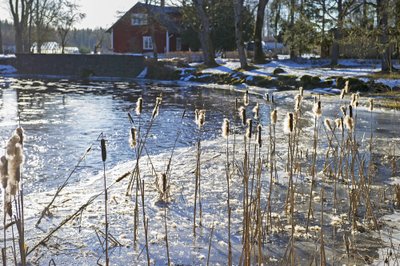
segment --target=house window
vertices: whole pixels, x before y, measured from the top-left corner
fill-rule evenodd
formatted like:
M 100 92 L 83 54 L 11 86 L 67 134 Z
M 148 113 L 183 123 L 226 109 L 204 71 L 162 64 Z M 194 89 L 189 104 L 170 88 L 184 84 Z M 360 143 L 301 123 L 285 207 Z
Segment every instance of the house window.
M 146 50 L 151 50 L 153 49 L 153 45 L 151 36 L 143 36 L 143 49 Z
M 132 24 L 133 26 L 137 26 L 146 25 L 148 24 L 147 15 L 147 14 L 138 13 L 134 13 L 131 18 Z
M 182 49 L 182 42 L 181 38 L 177 37 L 176 40 L 176 49 L 177 51 L 181 51 Z

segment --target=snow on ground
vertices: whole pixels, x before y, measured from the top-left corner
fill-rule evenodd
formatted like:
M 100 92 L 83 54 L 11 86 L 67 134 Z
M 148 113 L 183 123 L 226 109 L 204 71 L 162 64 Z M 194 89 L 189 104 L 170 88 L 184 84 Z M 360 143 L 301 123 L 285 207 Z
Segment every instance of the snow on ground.
M 339 66 L 335 68 L 329 67 L 329 60 L 314 59 L 304 59 L 299 62 L 295 62 L 288 59 L 281 60 L 274 60 L 266 64 L 256 65 L 257 69 L 246 71 L 242 73 L 249 76 L 271 76 L 273 72 L 276 68 L 281 68 L 289 75 L 294 75 L 300 77 L 304 75 L 319 76 L 322 80 L 333 76 L 354 77 L 359 77 L 367 80 L 370 78 L 362 78 L 380 71 L 380 66 L 378 61 L 374 60 L 353 60 L 347 59 L 339 60 Z M 232 74 L 235 70 L 240 68 L 240 63 L 238 60 L 226 59 L 217 59 L 218 67 L 204 69 L 201 73 L 216 74 Z M 375 80 L 391 87 L 400 86 L 400 80 L 389 79 L 379 79 Z

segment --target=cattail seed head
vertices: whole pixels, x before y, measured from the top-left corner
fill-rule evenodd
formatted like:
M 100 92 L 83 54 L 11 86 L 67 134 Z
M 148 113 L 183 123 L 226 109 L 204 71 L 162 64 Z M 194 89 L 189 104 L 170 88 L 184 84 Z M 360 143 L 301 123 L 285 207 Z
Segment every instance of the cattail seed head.
M 352 105 L 349 105 L 348 107 L 349 113 L 349 117 L 352 118 L 353 118 L 353 109 Z
M 262 146 L 262 126 L 259 124 L 257 127 L 257 136 L 256 140 L 259 147 L 260 149 Z
M 259 119 L 259 103 L 256 103 L 256 104 L 252 111 L 254 114 L 254 119 L 257 120 Z
M 17 134 L 13 134 L 9 140 L 8 141 L 6 147 L 6 157 L 8 160 L 15 156 L 16 152 L 16 145 L 19 144 L 20 144 L 20 138 Z
M 199 110 L 198 113 L 198 117 L 197 124 L 199 129 L 201 129 L 203 126 L 205 122 L 205 116 L 206 110 Z
M 277 110 L 275 109 L 271 112 L 270 116 L 271 122 L 271 124 L 275 125 L 277 121 Z
M 357 107 L 358 105 L 358 98 L 357 94 L 353 93 L 351 97 L 351 103 L 350 105 L 354 106 L 352 107 Z
M 294 117 L 293 113 L 289 112 L 291 113 L 288 113 L 284 123 L 284 132 L 288 134 L 292 133 L 294 128 Z
M 296 112 L 300 110 L 302 98 L 301 94 L 297 94 L 295 97 L 295 108 L 294 108 Z
M 162 173 L 161 175 L 162 183 L 162 191 L 164 195 L 167 191 L 167 177 L 166 173 Z
M 304 95 L 304 89 L 301 85 L 301 87 L 299 87 L 299 94 L 302 98 Z
M 8 178 L 8 162 L 5 156 L 2 156 L 0 159 L 0 173 L 1 185 L 4 190 L 3 193 L 5 193 L 5 189 L 7 188 Z
M 248 90 L 246 90 L 243 97 L 243 102 L 245 106 L 248 106 L 249 104 L 249 97 Z
M 224 138 L 228 138 L 228 137 L 230 133 L 230 122 L 229 120 L 225 118 L 223 121 L 222 128 L 222 135 Z
M 328 131 L 332 131 L 333 130 L 331 125 L 331 121 L 327 118 L 324 120 L 324 124 L 325 126 Z
M 106 141 L 103 137 L 101 140 L 101 149 L 102 161 L 105 162 L 107 158 L 106 143 Z
M 372 98 L 370 98 L 368 99 L 369 105 L 369 111 L 371 111 L 372 112 L 374 108 L 374 102 Z
M 345 115 L 346 117 L 346 113 L 347 111 L 346 106 L 341 106 L 340 109 L 344 117 Z
M 270 97 L 269 93 L 267 93 L 265 95 L 266 97 L 266 101 L 269 102 L 270 102 Z
M 24 131 L 22 127 L 17 127 L 15 130 L 15 134 L 19 136 L 20 140 L 20 144 L 23 145 L 24 139 Z
M 340 99 L 344 99 L 345 93 L 345 89 L 342 89 L 340 95 Z
M 152 119 L 153 119 L 158 116 L 159 112 L 159 106 L 160 106 L 162 101 L 162 97 L 158 97 L 157 96 L 156 101 L 152 114 Z
M 246 123 L 247 125 L 246 134 L 246 138 L 250 140 L 252 135 L 252 121 L 251 119 L 247 119 Z
M 314 105 L 313 110 L 314 116 L 319 117 L 322 115 L 321 101 L 317 101 Z
M 242 121 L 242 124 L 245 125 L 246 125 L 246 118 L 247 120 L 246 113 L 246 108 L 242 106 L 239 109 L 239 115 Z
M 336 127 L 337 128 L 341 130 L 343 130 L 343 119 L 342 117 L 340 118 L 335 119 L 335 123 Z
M 344 89 L 345 93 L 349 93 L 349 80 L 346 80 L 345 83 Z
M 142 97 L 139 97 L 136 103 L 136 108 L 135 110 L 137 115 L 140 115 L 142 113 L 143 105 L 143 101 Z
M 274 99 L 274 95 L 272 93 L 271 98 L 271 102 L 274 103 L 275 103 Z
M 354 123 L 353 118 L 348 115 L 347 115 L 344 120 L 344 123 L 346 127 L 349 131 L 353 131 Z
M 131 147 L 131 148 L 135 148 L 137 144 L 137 132 L 136 128 L 132 127 L 130 130 L 130 134 L 129 143 Z

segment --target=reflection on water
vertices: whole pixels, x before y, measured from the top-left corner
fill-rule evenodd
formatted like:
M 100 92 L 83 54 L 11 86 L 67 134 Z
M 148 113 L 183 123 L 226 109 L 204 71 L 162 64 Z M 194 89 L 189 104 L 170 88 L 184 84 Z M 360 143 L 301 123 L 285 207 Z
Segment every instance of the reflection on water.
M 220 122 L 224 116 L 231 116 L 233 111 L 235 97 L 225 97 L 236 94 L 232 92 L 224 92 L 194 88 L 193 89 L 155 86 L 121 82 L 115 83 L 100 82 L 92 83 L 84 83 L 22 80 L 13 79 L 9 82 L 0 81 L 1 90 L 0 99 L 0 133 L 3 143 L 18 123 L 18 118 L 27 135 L 26 147 L 26 161 L 24 173 L 28 190 L 33 188 L 41 190 L 49 186 L 56 186 L 62 182 L 65 177 L 88 147 L 103 131 L 108 141 L 108 167 L 131 159 L 134 155 L 128 144 L 128 135 L 130 124 L 126 112 L 134 110 L 136 101 L 140 95 L 144 98 L 143 114 L 139 123 L 146 125 L 153 108 L 156 97 L 162 93 L 163 100 L 159 116 L 153 125 L 147 147 L 151 147 L 148 153 L 156 153 L 172 147 L 179 129 L 183 130 L 176 146 L 180 147 L 191 145 L 197 136 L 193 110 L 198 107 L 213 111 L 207 113 L 207 122 L 204 129 L 203 138 L 214 138 L 220 133 Z M 95 173 L 101 169 L 101 158 L 97 143 L 79 171 L 79 175 Z M 185 109 L 186 114 L 181 127 L 181 118 Z
M 197 137 L 193 109 L 198 108 L 207 109 L 206 122 L 202 138 L 216 138 L 219 134 L 223 117 L 232 118 L 235 98 L 243 96 L 232 91 L 220 91 L 211 89 L 148 85 L 124 82 L 101 82 L 81 83 L 64 80 L 50 81 L 15 79 L 0 80 L 0 138 L 3 143 L 18 123 L 18 118 L 27 135 L 26 148 L 26 161 L 24 174 L 28 191 L 33 189 L 41 190 L 59 185 L 64 179 L 90 144 L 95 142 L 100 133 L 104 132 L 108 140 L 108 167 L 132 159 L 134 155 L 128 144 L 129 121 L 126 112 L 134 110 L 136 101 L 139 96 L 144 97 L 144 111 L 139 123 L 146 124 L 152 111 L 156 97 L 162 93 L 163 101 L 159 114 L 150 133 L 147 147 L 150 147 L 148 152 L 153 154 L 167 149 L 171 149 L 176 138 L 177 132 L 181 130 L 181 135 L 177 143 L 178 147 L 193 145 Z M 376 112 L 373 119 L 374 123 L 373 129 L 375 136 L 389 138 L 398 137 L 395 125 L 400 123 L 400 119 L 397 112 Z M 96 173 L 101 170 L 99 146 L 96 142 L 93 150 L 79 169 L 76 179 L 83 175 Z M 280 119 L 289 109 L 293 110 L 293 93 L 283 93 L 275 97 L 278 103 Z M 357 133 L 361 137 L 369 134 L 370 117 L 366 109 L 361 108 L 357 114 L 359 118 Z M 323 105 L 324 114 L 333 117 L 337 116 L 339 103 L 332 99 Z M 262 124 L 267 124 L 270 106 L 262 105 L 261 110 Z M 311 110 L 312 100 L 304 102 L 306 110 Z M 185 118 L 181 124 L 181 118 L 186 109 Z M 249 114 L 252 108 L 250 105 L 248 110 Z M 262 98 L 256 100 L 262 102 Z

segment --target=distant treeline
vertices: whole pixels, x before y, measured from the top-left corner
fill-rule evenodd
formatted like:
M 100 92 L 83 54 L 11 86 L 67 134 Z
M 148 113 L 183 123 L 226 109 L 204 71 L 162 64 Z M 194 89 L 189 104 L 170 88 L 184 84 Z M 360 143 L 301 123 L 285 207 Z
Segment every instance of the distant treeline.
M 89 53 L 97 51 L 104 52 L 102 53 L 108 52 L 111 45 L 109 33 L 105 33 L 106 29 L 100 28 L 94 29 L 73 29 L 68 36 L 67 46 L 78 47 L 81 54 L 82 53 Z M 13 24 L 9 21 L 5 20 L 0 20 L 1 26 L 1 32 L 3 48 L 5 53 L 13 53 L 15 49 L 15 36 Z M 60 43 L 59 37 L 55 29 L 51 29 L 46 36 L 45 42 L 55 42 Z

